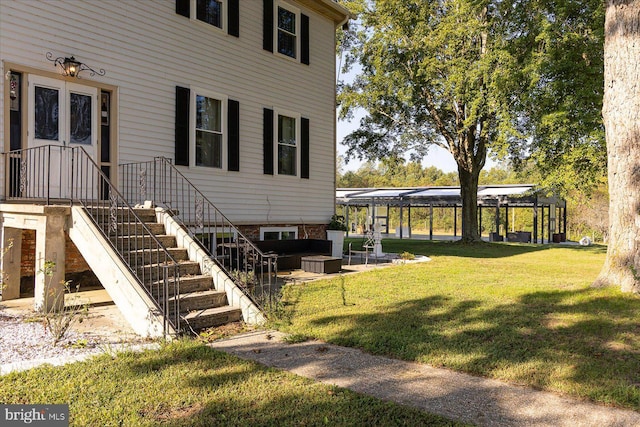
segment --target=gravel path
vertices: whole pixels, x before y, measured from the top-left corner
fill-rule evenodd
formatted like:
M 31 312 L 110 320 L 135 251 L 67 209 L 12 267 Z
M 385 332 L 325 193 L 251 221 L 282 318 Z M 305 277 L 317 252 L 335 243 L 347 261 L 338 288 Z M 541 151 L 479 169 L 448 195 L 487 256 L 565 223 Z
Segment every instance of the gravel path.
M 110 336 L 88 332 L 80 332 L 72 327 L 61 341 L 54 346 L 52 336 L 45 328 L 43 323 L 32 317 L 9 312 L 0 305 L 0 375 L 15 371 L 27 369 L 46 363 L 58 365 L 84 359 L 90 356 L 137 346 L 147 342 L 142 339 L 133 339 L 129 336 L 124 337 L 118 335 Z
M 99 344 L 94 337 L 88 334 L 83 334 L 70 330 L 60 343 L 54 346 L 52 337 L 46 330 L 42 322 L 34 321 L 25 321 L 25 317 L 4 313 L 0 308 L 0 364 L 4 364 L 34 359 L 75 356 L 83 354 L 100 352 Z

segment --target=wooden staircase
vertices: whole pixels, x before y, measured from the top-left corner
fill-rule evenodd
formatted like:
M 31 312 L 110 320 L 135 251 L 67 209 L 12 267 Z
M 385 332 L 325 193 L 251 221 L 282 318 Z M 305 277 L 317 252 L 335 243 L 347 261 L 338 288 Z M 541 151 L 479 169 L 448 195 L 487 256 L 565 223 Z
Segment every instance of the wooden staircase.
M 181 329 L 188 333 L 198 331 L 202 329 L 242 320 L 242 313 L 240 309 L 229 306 L 225 292 L 216 290 L 212 276 L 208 274 L 203 274 L 199 263 L 189 259 L 187 249 L 177 247 L 175 236 L 166 234 L 164 225 L 157 222 L 155 209 L 134 208 L 136 214 L 179 264 L 179 294 L 175 295 L 174 286 L 175 279 L 170 278 L 169 307 L 175 307 L 174 301 L 179 300 Z M 154 290 L 161 287 L 159 274 L 158 259 L 154 259 L 157 252 L 145 251 L 150 242 L 149 236 L 140 237 L 134 224 L 127 223 L 125 218 L 118 218 L 118 237 L 111 239 L 115 244 L 137 249 L 128 250 L 129 265 L 137 269 L 138 277 L 144 277 L 143 285 L 151 292 L 154 297 L 161 300 Z

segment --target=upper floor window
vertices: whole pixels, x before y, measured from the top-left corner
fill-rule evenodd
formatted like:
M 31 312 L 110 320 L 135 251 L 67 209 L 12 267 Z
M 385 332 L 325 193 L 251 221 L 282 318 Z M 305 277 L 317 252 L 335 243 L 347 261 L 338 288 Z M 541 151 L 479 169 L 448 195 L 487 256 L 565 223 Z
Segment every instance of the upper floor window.
M 263 0 L 263 49 L 281 54 L 293 59 L 298 60 L 302 63 L 308 65 L 310 64 L 309 60 L 310 46 L 309 42 L 310 28 L 310 18 L 298 9 L 283 1 L 277 0 Z
M 196 4 L 196 19 L 202 21 L 219 28 L 223 28 L 223 1 L 219 0 L 195 0 Z
M 240 15 L 239 0 L 176 0 L 176 13 L 192 20 L 200 21 L 220 29 L 225 29 L 229 35 L 239 37 L 239 23 Z
M 277 17 L 277 48 L 278 52 L 292 58 L 297 58 L 297 32 L 297 15 L 294 11 L 282 6 L 278 6 Z

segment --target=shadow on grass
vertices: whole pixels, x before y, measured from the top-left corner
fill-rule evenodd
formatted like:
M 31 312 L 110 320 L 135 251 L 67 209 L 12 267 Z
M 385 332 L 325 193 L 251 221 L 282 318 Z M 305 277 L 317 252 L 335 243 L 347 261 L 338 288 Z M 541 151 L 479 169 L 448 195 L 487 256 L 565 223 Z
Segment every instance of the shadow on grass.
M 171 391 L 183 395 L 176 401 L 161 395 L 153 402 L 138 410 L 139 416 L 145 420 L 145 425 L 161 426 L 264 425 L 392 425 L 425 425 L 446 426 L 461 425 L 440 417 L 355 393 L 336 387 L 318 386 L 312 381 L 283 372 L 263 367 L 256 363 L 243 361 L 203 345 L 189 344 L 165 347 L 162 352 L 145 354 L 143 361 L 128 362 L 127 366 L 137 378 L 145 378 L 149 380 L 161 375 L 164 381 L 176 372 L 181 373 Z
M 436 296 L 406 302 L 385 309 L 383 313 L 323 317 L 310 322 L 311 329 L 340 324 L 353 325 L 348 329 L 341 329 L 328 340 L 335 344 L 360 348 L 370 353 L 432 364 L 487 377 L 501 378 L 513 383 L 564 392 L 602 402 L 640 410 L 640 323 L 640 303 L 631 296 L 602 294 L 590 289 L 547 292 L 534 292 L 522 295 L 516 303 L 488 307 L 485 302 L 477 300 L 455 301 L 452 297 Z
M 606 254 L 606 246 L 596 245 L 585 247 L 575 245 L 543 244 L 509 243 L 494 243 L 482 242 L 471 244 L 466 244 L 456 241 L 432 241 L 400 239 L 384 239 L 382 243 L 383 251 L 389 253 L 398 253 L 407 252 L 429 256 L 449 256 L 473 258 L 503 258 L 557 248 L 561 248 L 573 251 L 581 251 L 596 254 Z M 351 241 L 355 250 L 360 250 L 363 243 L 362 238 L 345 238 L 345 249 Z

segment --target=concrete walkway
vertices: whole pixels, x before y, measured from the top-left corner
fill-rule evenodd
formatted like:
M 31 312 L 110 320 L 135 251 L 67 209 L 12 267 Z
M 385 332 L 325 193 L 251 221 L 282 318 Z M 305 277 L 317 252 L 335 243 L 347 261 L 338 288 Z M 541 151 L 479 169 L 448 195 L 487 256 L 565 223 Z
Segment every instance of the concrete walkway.
M 455 420 L 485 426 L 618 426 L 623 427 L 640 426 L 640 412 L 606 407 L 561 396 L 553 393 L 537 391 L 527 388 L 510 385 L 500 381 L 481 378 L 415 363 L 411 363 L 367 354 L 359 350 L 336 346 L 317 341 L 289 344 L 282 341 L 283 333 L 258 331 L 244 334 L 210 344 L 214 348 L 272 367 L 278 368 L 328 384 L 332 384 L 383 399 L 411 406 Z

